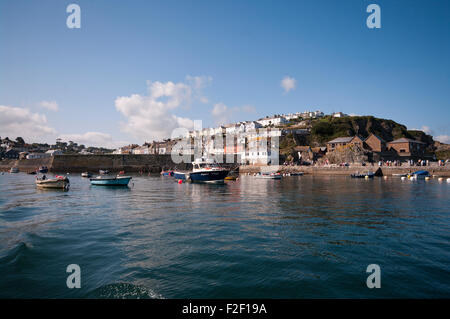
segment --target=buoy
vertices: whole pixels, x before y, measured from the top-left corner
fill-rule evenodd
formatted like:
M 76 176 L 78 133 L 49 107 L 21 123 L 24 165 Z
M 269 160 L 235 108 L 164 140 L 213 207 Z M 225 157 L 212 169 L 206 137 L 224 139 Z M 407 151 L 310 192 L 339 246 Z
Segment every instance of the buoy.
M 450 183 L 450 178 L 447 178 L 447 183 Z
M 401 180 L 406 180 L 406 177 L 404 175 L 402 178 L 401 176 Z
M 443 181 L 445 179 L 443 177 L 439 177 L 438 180 L 439 181 Z
M 182 180 L 178 180 L 178 184 L 182 184 Z
M 370 177 L 367 175 L 366 174 L 365 179 L 368 179 Z
M 426 175 L 425 180 L 429 181 L 427 180 L 430 180 L 430 178 L 431 177 L 427 176 Z
M 385 181 L 388 177 L 386 175 L 382 177 L 385 179 Z

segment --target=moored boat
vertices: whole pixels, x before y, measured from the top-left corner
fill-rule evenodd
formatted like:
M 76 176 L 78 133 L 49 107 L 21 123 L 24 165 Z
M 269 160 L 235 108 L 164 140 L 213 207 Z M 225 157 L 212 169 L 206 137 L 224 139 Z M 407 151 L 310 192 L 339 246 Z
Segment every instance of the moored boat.
M 90 181 L 91 185 L 108 186 L 127 186 L 132 178 L 131 176 L 126 176 L 106 177 L 99 176 L 95 178 L 91 178 Z
M 38 168 L 38 172 L 41 173 L 48 173 L 48 169 L 47 166 L 42 166 Z
M 159 173 L 163 176 L 174 176 L 174 172 L 169 170 L 169 171 L 164 170 Z
M 174 171 L 173 176 L 178 180 L 185 180 L 189 182 L 198 183 L 223 183 L 230 170 L 222 167 L 211 159 L 200 158 L 192 163 L 193 167 L 192 171 L 188 172 L 182 171 Z
M 89 172 L 83 172 L 82 174 L 81 172 L 81 177 L 83 177 L 88 178 L 92 176 L 93 175 Z
M 413 179 L 425 179 L 426 177 L 430 177 L 430 175 L 428 171 L 424 170 L 418 170 L 420 171 L 412 172 L 414 173 L 408 175 L 408 178 Z
M 38 188 L 57 189 L 61 189 L 68 190 L 69 186 L 70 186 L 70 182 L 68 178 L 64 176 L 57 176 L 53 179 L 49 179 L 45 178 L 45 174 L 42 178 L 37 178 L 36 181 L 36 185 Z
M 405 177 L 409 174 L 403 173 L 405 174 L 399 173 L 394 173 L 396 174 L 392 174 L 392 176 L 397 177 Z
M 363 173 L 357 172 L 353 174 L 351 174 L 351 177 L 354 178 L 372 178 L 376 175 L 374 174 L 376 173 L 370 171 L 364 172 Z
M 256 178 L 261 179 L 274 179 L 278 180 L 282 178 L 282 175 L 279 173 L 261 173 L 256 175 Z

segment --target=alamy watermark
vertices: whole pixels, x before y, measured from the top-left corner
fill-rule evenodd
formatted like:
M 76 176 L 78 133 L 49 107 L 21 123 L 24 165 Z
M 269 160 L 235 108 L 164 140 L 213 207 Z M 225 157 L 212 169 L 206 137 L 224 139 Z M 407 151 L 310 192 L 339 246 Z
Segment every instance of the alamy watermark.
M 71 264 L 67 266 L 66 271 L 68 273 L 72 273 L 67 277 L 66 284 L 69 289 L 77 288 L 81 288 L 81 270 L 79 265 L 75 264 Z
M 377 288 L 381 288 L 381 269 L 379 265 L 375 264 L 371 264 L 367 266 L 366 272 L 370 274 L 366 280 L 366 284 L 369 289 Z
M 366 24 L 369 29 L 372 29 L 377 28 L 377 29 L 381 28 L 381 9 L 379 5 L 375 4 L 371 4 L 366 8 L 366 12 L 371 14 L 367 17 Z
M 193 159 L 202 158 L 213 159 L 216 163 L 239 164 L 258 164 L 274 166 L 279 166 L 279 142 L 282 132 L 280 129 L 263 127 L 256 122 L 244 122 L 231 125 L 214 128 L 203 129 L 201 119 L 194 121 L 194 130 L 190 131 L 185 128 L 178 128 L 172 131 L 171 140 L 177 141 L 171 150 L 171 157 L 173 162 L 177 164 L 182 163 L 191 163 Z
M 69 4 L 66 9 L 66 12 L 71 14 L 67 17 L 66 23 L 67 27 L 71 29 L 76 28 L 81 28 L 81 9 L 79 5 L 77 4 Z

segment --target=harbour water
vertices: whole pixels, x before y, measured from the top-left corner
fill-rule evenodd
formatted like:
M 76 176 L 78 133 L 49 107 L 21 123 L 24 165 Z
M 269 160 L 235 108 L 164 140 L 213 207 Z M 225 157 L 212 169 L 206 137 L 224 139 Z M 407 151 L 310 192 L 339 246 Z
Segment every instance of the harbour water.
M 169 177 L 134 176 L 129 188 L 109 188 L 90 185 L 88 179 L 70 175 L 71 187 L 68 192 L 35 189 L 34 176 L 23 174 L 0 174 L 0 298 L 288 298 L 421 298 L 450 297 L 450 184 L 440 183 L 435 179 L 428 181 L 402 181 L 398 178 L 353 179 L 341 176 L 308 176 L 286 177 L 281 180 L 264 180 L 246 176 L 223 185 L 178 184 Z M 69 289 L 66 285 L 66 266 L 77 263 L 81 269 L 81 289 Z M 369 289 L 366 285 L 368 264 L 378 264 L 381 268 L 381 288 Z

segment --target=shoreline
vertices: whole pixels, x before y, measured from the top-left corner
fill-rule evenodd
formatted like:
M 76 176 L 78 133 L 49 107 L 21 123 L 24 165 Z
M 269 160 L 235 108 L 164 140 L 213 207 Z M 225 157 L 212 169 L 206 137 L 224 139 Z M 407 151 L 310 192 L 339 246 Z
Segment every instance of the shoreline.
M 164 169 L 172 170 L 176 169 L 185 170 L 189 169 L 191 164 L 184 163 L 178 164 L 173 163 L 170 155 L 58 155 L 49 158 L 33 159 L 5 159 L 0 162 L 0 172 L 8 172 L 13 167 L 18 167 L 19 171 L 25 173 L 34 171 L 41 166 L 47 166 L 50 172 L 58 172 L 79 173 L 87 171 L 95 173 L 102 169 L 106 169 L 112 172 L 118 172 L 122 170 L 126 172 L 159 173 Z M 288 173 L 295 173 L 302 172 L 309 175 L 349 175 L 356 172 L 363 172 L 369 170 L 375 172 L 379 167 L 375 162 L 374 165 L 352 165 L 344 167 L 334 166 L 289 166 L 281 165 L 277 166 L 255 165 L 239 165 L 239 174 L 256 173 L 263 171 L 277 171 L 283 174 Z M 402 166 L 380 166 L 384 175 L 403 174 L 409 173 L 420 170 L 427 170 L 432 175 L 444 177 L 450 177 L 450 165 L 444 166 L 438 166 L 436 162 L 428 166 L 410 166 L 405 164 Z

